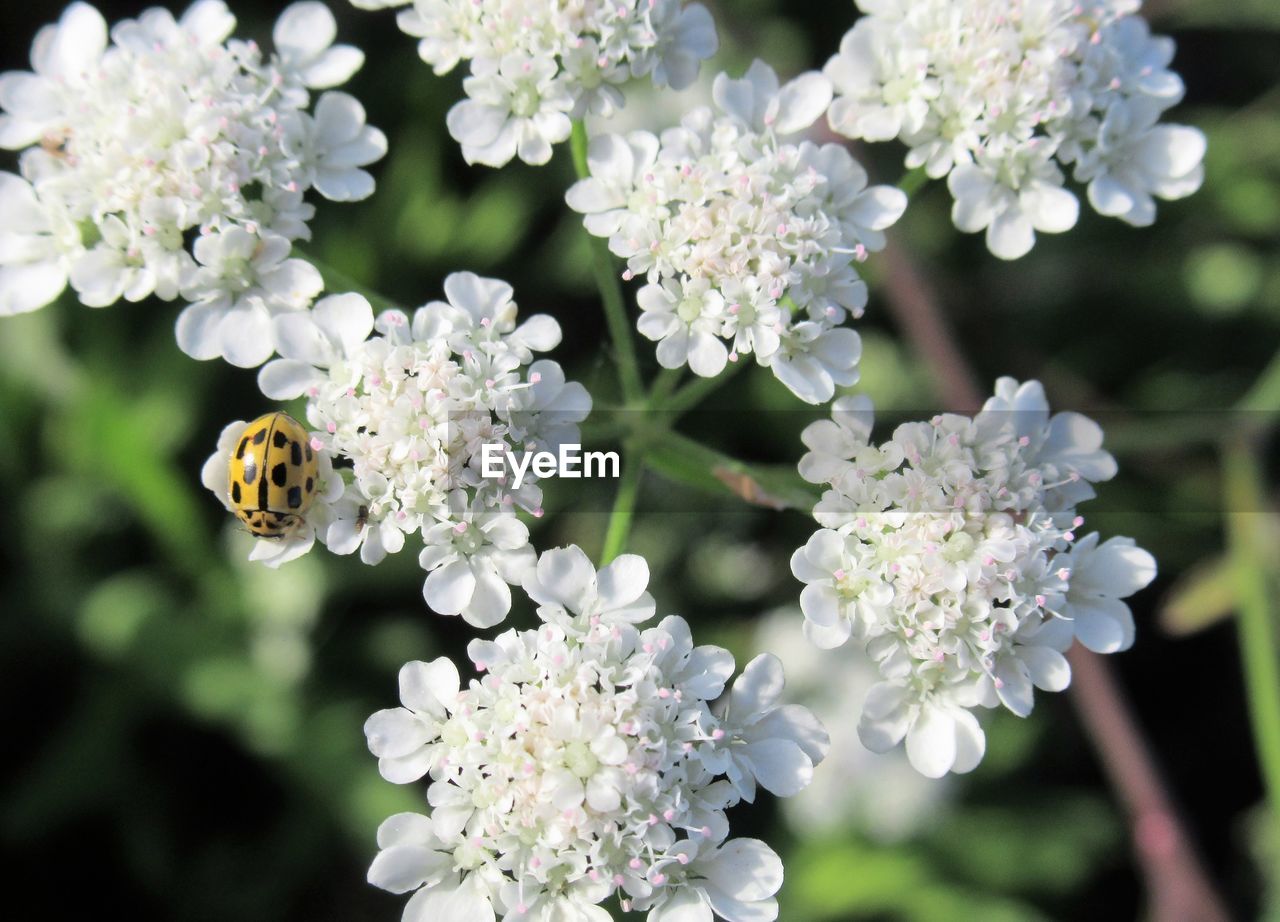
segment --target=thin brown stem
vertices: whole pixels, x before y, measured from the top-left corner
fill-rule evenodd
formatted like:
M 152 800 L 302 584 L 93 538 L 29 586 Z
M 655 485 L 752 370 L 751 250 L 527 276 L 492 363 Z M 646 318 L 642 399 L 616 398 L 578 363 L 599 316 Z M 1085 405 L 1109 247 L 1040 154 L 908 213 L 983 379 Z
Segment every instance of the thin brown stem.
M 1078 713 L 1112 787 L 1128 817 L 1136 856 L 1149 893 L 1151 918 L 1157 922 L 1225 922 L 1230 917 L 1200 861 L 1183 821 L 1179 818 L 1131 706 L 1104 659 L 1076 645 L 1068 654 L 1073 672 L 1071 689 Z M 908 254 L 898 246 L 890 246 L 881 256 L 886 268 L 884 283 L 888 308 L 935 378 L 943 405 L 949 410 L 969 413 L 981 406 L 983 399 L 975 374 L 959 348 L 934 291 Z

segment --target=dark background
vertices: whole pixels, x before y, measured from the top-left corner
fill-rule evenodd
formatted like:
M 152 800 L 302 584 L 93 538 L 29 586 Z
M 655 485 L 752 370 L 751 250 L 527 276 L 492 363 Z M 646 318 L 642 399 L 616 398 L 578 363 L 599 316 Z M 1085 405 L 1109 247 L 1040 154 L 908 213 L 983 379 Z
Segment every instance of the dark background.
M 67 296 L 37 314 L 0 320 L 0 682 L 8 744 L 0 769 L 0 847 L 11 894 L 52 920 L 123 911 L 140 920 L 393 920 L 404 902 L 364 883 L 377 822 L 420 796 L 380 781 L 359 729 L 368 713 L 394 702 L 396 669 L 407 659 L 462 654 L 470 631 L 423 606 L 415 554 L 408 549 L 375 569 L 319 551 L 274 573 L 245 563 L 247 544 L 197 478 L 223 424 L 267 410 L 250 372 L 185 358 L 172 341 L 177 306 L 153 301 L 90 311 Z M 1042 378 L 1055 405 L 1097 413 L 1123 469 L 1085 513 L 1104 534 L 1129 533 L 1158 556 L 1162 576 L 1135 600 L 1139 643 L 1113 660 L 1215 882 L 1240 918 L 1278 917 L 1276 829 L 1263 810 L 1227 584 L 1216 604 L 1181 604 L 1180 587 L 1223 553 L 1221 473 L 1211 439 L 1280 345 L 1280 9 L 1267 0 L 1182 0 L 1151 10 L 1154 30 L 1175 36 L 1188 99 L 1168 117 L 1201 126 L 1210 136 L 1206 186 L 1190 200 L 1162 205 L 1156 227 L 1136 230 L 1083 209 L 1078 226 L 1008 265 L 950 226 L 946 189 L 931 183 L 890 236 L 906 246 L 940 292 L 964 350 L 988 383 L 1000 374 Z M 782 919 L 1135 919 L 1146 904 L 1122 817 L 1066 695 L 1041 695 L 1031 720 L 990 714 L 988 759 L 969 777 L 948 783 L 940 809 L 892 842 L 857 826 L 812 837 L 768 801 L 737 813 L 734 830 L 769 839 L 787 863 Z M 309 251 L 401 304 L 438 298 L 444 275 L 462 268 L 511 280 L 523 312 L 549 311 L 566 331 L 555 357 L 607 407 L 615 390 L 580 225 L 560 199 L 573 174 L 564 149 L 548 167 L 467 168 L 443 127 L 446 110 L 460 95 L 460 73 L 435 78 L 387 13 L 365 13 L 335 2 L 341 39 L 364 48 L 369 60 L 348 86 L 392 144 L 370 201 L 319 206 Z M 701 637 L 749 658 L 757 616 L 798 596 L 786 562 L 815 526 L 798 512 L 773 513 L 646 476 L 633 548 L 650 558 L 660 613 L 683 613 Z M 738 72 L 757 54 L 787 75 L 825 62 L 855 14 L 840 0 L 725 0 L 712 4 L 724 45 L 712 68 Z M 681 428 L 743 459 L 795 465 L 800 429 L 814 417 L 762 371 L 735 378 Z M 889 410 L 930 414 L 939 402 L 928 369 L 913 357 L 884 305 L 874 257 L 862 388 Z M 548 488 L 548 516 L 533 533 L 539 549 L 572 542 L 598 554 L 611 484 Z M 26 69 L 30 38 L 61 6 L 5 2 L 0 9 L 0 69 Z M 280 3 L 240 3 L 237 35 L 267 43 Z M 859 152 L 878 182 L 898 181 L 903 150 L 892 143 Z M 110 22 L 142 12 L 141 3 L 98 4 Z M 526 625 L 532 613 L 518 605 L 511 624 Z M 640 343 L 646 371 L 654 369 L 651 345 Z

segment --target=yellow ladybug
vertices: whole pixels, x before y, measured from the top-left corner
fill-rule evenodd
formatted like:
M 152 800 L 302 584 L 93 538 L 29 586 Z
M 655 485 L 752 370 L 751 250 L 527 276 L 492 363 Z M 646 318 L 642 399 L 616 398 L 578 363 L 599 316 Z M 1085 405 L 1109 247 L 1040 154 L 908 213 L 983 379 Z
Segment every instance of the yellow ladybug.
M 256 537 L 281 538 L 292 532 L 303 520 L 315 497 L 318 484 L 318 461 L 306 431 L 300 423 L 281 411 L 263 415 L 248 424 L 236 445 L 228 463 L 228 494 L 235 514 Z

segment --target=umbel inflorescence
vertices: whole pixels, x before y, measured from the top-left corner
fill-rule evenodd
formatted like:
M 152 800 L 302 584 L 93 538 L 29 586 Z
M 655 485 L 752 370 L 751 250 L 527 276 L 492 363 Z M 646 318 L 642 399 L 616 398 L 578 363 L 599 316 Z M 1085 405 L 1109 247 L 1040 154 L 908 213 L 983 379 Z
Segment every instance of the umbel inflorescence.
M 382 157 L 387 147 L 382 133 L 366 125 L 364 110 L 354 98 L 341 92 L 324 92 L 310 111 L 311 91 L 343 84 L 362 64 L 364 55 L 352 46 L 334 45 L 334 17 L 321 2 L 300 2 L 286 9 L 274 27 L 275 52 L 268 56 L 252 41 L 228 40 L 236 21 L 221 0 L 198 0 L 178 19 L 159 7 L 111 28 L 93 7 L 78 2 L 38 34 L 32 48 L 33 72 L 0 75 L 0 145 L 21 152 L 21 176 L 0 172 L 0 208 L 6 225 L 0 237 L 0 315 L 34 310 L 54 300 L 69 282 L 83 304 L 97 307 L 154 296 L 191 302 L 178 319 L 177 339 L 184 351 L 199 359 L 222 357 L 239 366 L 257 366 L 272 354 L 272 316 L 306 308 L 323 287 L 318 270 L 291 255 L 291 241 L 310 238 L 307 223 L 315 212 L 305 195 L 312 188 L 329 200 L 350 201 L 371 195 L 374 181 L 362 167 Z
M 351 0 L 355 6 L 370 9 L 406 6 L 397 19 L 403 31 L 419 38 L 418 53 L 439 75 L 453 70 L 462 60 L 470 63 L 470 75 L 462 82 L 467 98 L 450 110 L 446 124 L 468 162 L 501 167 L 517 156 L 526 163 L 543 164 L 551 160 L 552 146 L 570 137 L 572 121 L 590 113 L 607 116 L 625 103 L 619 86 L 632 78 L 650 77 L 655 85 L 682 89 L 694 81 L 701 61 L 716 53 L 718 42 L 712 18 L 704 6 L 679 0 L 578 0 L 572 3 L 531 0 Z
M 767 653 L 753 660 L 725 693 L 735 667 L 731 653 L 715 646 L 694 646 L 687 623 L 675 615 L 647 628 L 655 612 L 644 558 L 625 554 L 597 573 L 583 551 L 574 546 L 545 552 L 522 582 L 543 623 L 537 630 L 506 632 L 493 641 L 473 640 L 467 650 L 480 676 L 463 687 L 450 659 L 408 663 L 400 673 L 401 706 L 374 714 L 364 726 L 384 778 L 403 785 L 428 775 L 429 814 L 393 815 L 378 831 L 380 851 L 369 871 L 370 882 L 394 892 L 413 892 L 405 919 L 608 922 L 612 915 L 598 904 L 616 894 L 624 911 L 646 911 L 649 922 L 711 922 L 712 912 L 728 922 L 767 922 L 776 918 L 782 867 L 777 855 L 761 841 L 731 837 L 725 809 L 755 797 L 757 784 L 782 797 L 805 788 L 828 745 L 825 730 L 804 707 L 778 704 L 784 680 L 779 662 Z
M 1095 495 L 1091 483 L 1112 478 L 1116 461 L 1103 449 L 1101 428 L 1080 413 L 1050 415 L 1040 383 L 1001 378 L 994 395 L 974 418 L 951 413 L 899 426 L 888 441 L 871 443 L 872 409 L 866 398 L 842 398 L 833 404 L 833 419 L 812 424 L 802 435 L 810 450 L 799 463 L 806 480 L 830 485 L 813 512 L 821 528 L 792 558 L 792 571 L 806 586 L 800 597 L 806 635 L 821 647 L 837 647 L 853 639 L 878 663 L 882 681 L 865 696 L 858 730 L 867 747 L 882 752 L 904 740 L 913 766 L 928 776 L 970 771 L 984 755 L 984 735 L 970 708 L 1003 706 L 1021 717 L 1031 713 L 1034 688 L 1059 692 L 1071 681 L 1064 653 L 1074 640 L 1102 654 L 1125 649 L 1133 642 L 1134 622 L 1124 599 L 1155 578 L 1155 560 L 1126 537 L 1100 542 L 1096 532 L 1078 539 L 1077 505 Z
M 284 539 L 258 540 L 251 556 L 276 566 L 307 552 L 317 538 L 336 554 L 356 552 L 370 565 L 403 548 L 409 534 L 421 537 L 425 601 L 440 614 L 461 615 L 471 624 L 485 628 L 503 621 L 512 603 L 508 584 L 517 584 L 534 557 L 526 527 L 516 515 L 517 507 L 541 515 L 541 490 L 532 471 L 517 490 L 509 471 L 500 477 L 484 477 L 483 451 L 555 450 L 561 442 L 577 442 L 577 424 L 588 415 L 592 400 L 580 383 L 567 382 L 558 363 L 533 357 L 559 344 L 560 326 L 547 315 L 535 315 L 518 325 L 512 289 L 505 282 L 457 272 L 444 281 L 445 301 L 434 301 L 409 314 L 392 309 L 375 316 L 366 298 L 354 293 L 323 298 L 313 310 L 277 317 L 275 335 L 282 357 L 264 365 L 258 377 L 264 394 L 275 399 L 305 398 L 313 448 L 320 456 L 322 489 L 302 526 Z M 229 506 L 225 471 L 246 424 L 228 424 L 204 470 L 204 483 Z M 336 461 L 347 476 L 330 473 Z
M 1205 138 L 1197 128 L 1159 123 L 1162 113 L 1182 100 L 1184 88 L 1179 76 L 1168 69 L 1175 48 L 1171 39 L 1151 35 L 1133 0 L 857 0 L 863 12 L 825 69 L 838 94 L 830 110 L 830 127 L 847 136 L 875 142 L 898 138 L 908 145 L 907 166 L 923 168 L 931 178 L 948 176 L 955 225 L 966 232 L 985 231 L 989 250 L 1003 258 L 1017 258 L 1032 248 L 1036 232 L 1062 232 L 1077 223 L 1078 199 L 1064 187 L 1066 167 L 1087 189 L 1088 202 L 1100 213 L 1138 225 L 1152 224 L 1156 209 L 1154 198 L 1175 199 L 1191 194 L 1202 184 Z
M 638 293 L 640 333 L 657 342 L 657 361 L 666 368 L 688 367 L 696 374 L 710 378 L 747 354 L 771 369 L 796 395 L 813 404 L 830 400 L 836 387 L 855 384 L 861 348 L 858 334 L 840 324 L 863 313 L 868 290 L 855 265 L 885 245 L 884 231 L 902 215 L 908 201 L 900 189 L 867 185 L 867 174 L 843 146 L 792 139 L 821 116 L 831 99 L 831 86 L 821 74 L 807 73 L 782 86 L 771 68 L 757 60 L 740 80 L 720 73 L 714 83 L 715 110 L 701 106 L 659 137 L 644 131 L 593 138 L 588 153 L 590 176 L 569 189 L 567 200 L 591 233 L 608 239 L 611 251 L 627 260 L 626 278 L 643 275 L 647 283 Z

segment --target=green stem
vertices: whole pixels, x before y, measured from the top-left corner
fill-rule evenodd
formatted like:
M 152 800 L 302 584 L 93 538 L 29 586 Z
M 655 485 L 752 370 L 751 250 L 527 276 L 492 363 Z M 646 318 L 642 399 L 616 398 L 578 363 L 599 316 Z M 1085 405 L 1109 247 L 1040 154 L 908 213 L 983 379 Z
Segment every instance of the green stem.
M 643 452 L 630 451 L 626 453 L 628 460 L 623 469 L 614 505 L 607 525 L 603 548 L 599 565 L 603 567 L 624 552 L 632 524 L 639 486 L 644 467 Z
M 897 185 L 900 190 L 904 192 L 909 199 L 913 198 L 929 181 L 929 177 L 925 171 L 924 167 L 917 167 L 908 171 L 902 176 Z
M 651 384 L 648 402 L 650 409 L 665 409 L 664 405 L 676 388 L 684 374 L 684 367 L 670 369 L 665 368 L 660 371 Z
M 306 251 L 298 246 L 294 246 L 291 255 L 304 260 L 314 266 L 321 274 L 327 294 L 351 292 L 358 293 L 367 299 L 375 311 L 391 309 L 404 310 L 402 306 L 392 299 L 359 282 L 346 273 L 319 259 L 312 253 Z
M 1238 630 L 1247 696 L 1260 766 L 1274 822 L 1280 822 L 1280 646 L 1277 639 L 1278 612 L 1272 605 L 1273 594 L 1267 559 L 1267 538 L 1263 530 L 1265 511 L 1261 472 L 1253 447 L 1241 438 L 1224 447 L 1223 466 L 1228 538 L 1235 567 L 1238 598 Z
M 636 406 L 644 402 L 644 392 L 630 320 L 627 313 L 623 291 L 612 255 L 603 239 L 587 234 L 592 255 L 592 269 L 602 300 L 606 319 L 618 364 L 618 372 L 624 398 L 627 403 Z M 571 138 L 571 151 L 576 173 L 580 179 L 588 177 L 587 148 L 588 141 L 585 125 L 581 120 L 574 120 Z
M 691 409 L 731 378 L 740 372 L 749 363 L 741 355 L 736 362 L 729 364 L 718 376 L 707 378 L 697 378 L 678 390 L 660 407 L 655 407 L 671 414 L 670 419 Z

